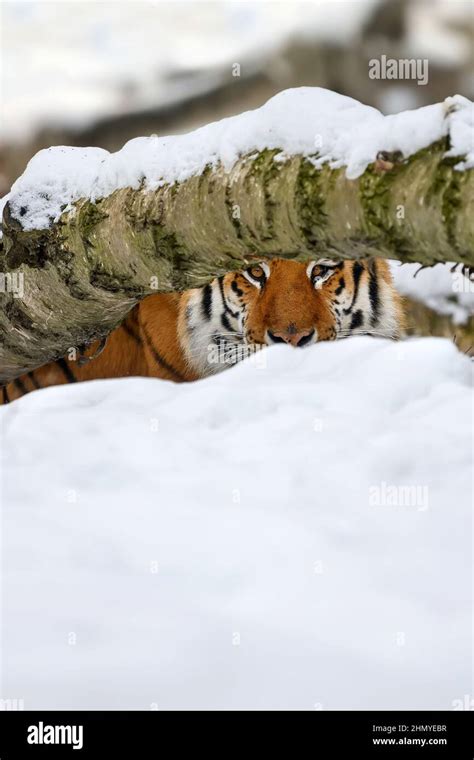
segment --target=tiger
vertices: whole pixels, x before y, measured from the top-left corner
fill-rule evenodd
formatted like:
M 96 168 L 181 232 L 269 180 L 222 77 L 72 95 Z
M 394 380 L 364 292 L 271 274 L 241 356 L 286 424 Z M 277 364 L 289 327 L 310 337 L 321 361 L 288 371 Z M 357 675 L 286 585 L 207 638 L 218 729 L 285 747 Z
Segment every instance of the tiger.
M 292 259 L 258 259 L 244 269 L 219 276 L 203 286 L 184 291 L 149 295 L 132 308 L 124 320 L 107 338 L 104 348 L 99 340 L 88 346 L 78 358 L 74 349 L 68 355 L 20 376 L 3 387 L 0 402 L 4 404 L 17 399 L 27 393 L 48 386 L 89 380 L 134 376 L 152 377 L 179 383 L 199 380 L 226 369 L 255 351 L 276 344 L 284 344 L 297 348 L 304 348 L 321 341 L 330 341 L 356 335 L 375 335 L 393 339 L 401 338 L 404 330 L 403 300 L 394 287 L 388 262 L 378 258 L 338 261 L 320 258 L 306 264 Z

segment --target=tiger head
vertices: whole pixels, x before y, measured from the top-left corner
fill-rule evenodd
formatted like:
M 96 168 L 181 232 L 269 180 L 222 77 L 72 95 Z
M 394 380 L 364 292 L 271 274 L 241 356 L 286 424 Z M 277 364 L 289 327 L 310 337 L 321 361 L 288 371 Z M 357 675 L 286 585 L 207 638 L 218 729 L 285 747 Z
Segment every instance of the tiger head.
M 327 341 L 355 334 L 373 334 L 393 338 L 399 337 L 402 325 L 402 314 L 400 298 L 394 289 L 388 263 L 381 259 L 340 262 L 328 259 L 320 259 L 305 263 L 281 259 L 260 260 L 242 271 L 228 273 L 202 288 L 189 291 L 186 301 L 185 318 L 185 350 L 191 364 L 203 374 L 204 349 L 210 342 L 225 347 L 231 347 L 238 343 L 250 346 L 283 343 L 300 349 L 320 341 Z M 217 371 L 218 367 L 207 371 Z
M 313 261 L 306 265 L 294 261 L 275 260 L 262 262 L 251 266 L 240 274 L 239 290 L 242 292 L 241 301 L 244 306 L 243 326 L 246 342 L 263 344 L 286 343 L 295 347 L 304 347 L 319 340 L 328 340 L 336 338 L 336 326 L 330 301 L 323 286 L 336 271 L 337 263 L 326 260 L 317 262 Z

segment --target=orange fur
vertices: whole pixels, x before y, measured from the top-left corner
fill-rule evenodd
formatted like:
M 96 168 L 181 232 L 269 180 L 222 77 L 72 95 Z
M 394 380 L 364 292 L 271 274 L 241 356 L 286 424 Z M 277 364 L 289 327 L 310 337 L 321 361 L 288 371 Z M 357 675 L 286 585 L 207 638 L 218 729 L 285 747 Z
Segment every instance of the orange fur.
M 184 292 L 149 296 L 132 309 L 120 326 L 110 334 L 102 352 L 96 356 L 100 343 L 92 343 L 84 354 L 91 360 L 81 366 L 78 361 L 67 357 L 47 364 L 10 382 L 0 394 L 0 404 L 9 402 L 37 388 L 76 381 L 131 376 L 149 376 L 178 382 L 192 381 L 218 370 L 206 367 L 207 329 L 218 317 L 221 332 L 212 332 L 215 340 L 238 341 L 250 345 L 283 342 L 303 345 L 304 341 L 332 340 L 350 333 L 349 328 L 342 325 L 338 316 L 339 300 L 343 295 L 347 303 L 365 288 L 362 305 L 357 309 L 368 324 L 369 294 L 375 289 L 379 300 L 391 319 L 379 320 L 379 326 L 360 331 L 397 338 L 403 328 L 403 311 L 400 298 L 394 289 L 388 263 L 380 259 L 357 263 L 348 261 L 335 265 L 321 287 L 315 286 L 308 271 L 308 265 L 293 261 L 273 259 L 250 267 L 247 271 L 263 278 L 261 285 L 245 273 L 232 272 L 205 287 Z M 234 312 L 240 314 L 239 309 L 245 313 L 237 328 Z M 210 318 L 205 314 L 210 302 L 216 313 Z M 198 331 L 202 329 L 203 341 L 195 340 Z M 215 305 L 223 292 L 225 299 Z M 268 270 L 268 278 L 262 266 Z

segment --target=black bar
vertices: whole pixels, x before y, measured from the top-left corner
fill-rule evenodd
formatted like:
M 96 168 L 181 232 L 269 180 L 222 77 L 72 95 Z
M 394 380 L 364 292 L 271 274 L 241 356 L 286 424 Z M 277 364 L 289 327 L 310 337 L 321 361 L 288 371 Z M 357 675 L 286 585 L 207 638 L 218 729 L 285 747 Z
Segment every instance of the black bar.
M 474 753 L 473 713 L 468 711 L 386 712 L 344 712 L 324 711 L 302 712 L 183 712 L 161 711 L 138 712 L 4 711 L 0 713 L 0 760 L 16 760 L 23 757 L 98 757 L 105 758 L 143 756 L 137 749 L 147 749 L 145 755 L 160 757 L 177 754 L 192 757 L 203 753 L 224 758 L 227 754 L 245 753 L 245 757 L 260 750 L 267 758 L 271 752 L 296 758 L 301 754 L 310 758 L 351 757 L 389 758 L 408 757 L 450 758 L 472 760 Z M 45 742 L 51 738 L 69 743 L 52 744 Z M 43 740 L 42 744 L 28 743 L 28 737 L 33 741 Z

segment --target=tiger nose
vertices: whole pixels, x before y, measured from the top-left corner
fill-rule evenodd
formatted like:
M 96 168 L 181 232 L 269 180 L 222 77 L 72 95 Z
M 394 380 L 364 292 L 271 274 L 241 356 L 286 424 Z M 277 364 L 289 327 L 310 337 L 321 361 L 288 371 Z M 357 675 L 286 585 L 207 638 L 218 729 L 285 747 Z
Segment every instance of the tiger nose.
M 296 347 L 301 347 L 309 343 L 314 336 L 315 330 L 311 329 L 300 331 L 295 330 L 291 325 L 286 330 L 280 331 L 274 331 L 268 330 L 267 332 L 271 341 L 275 343 L 284 342 Z

